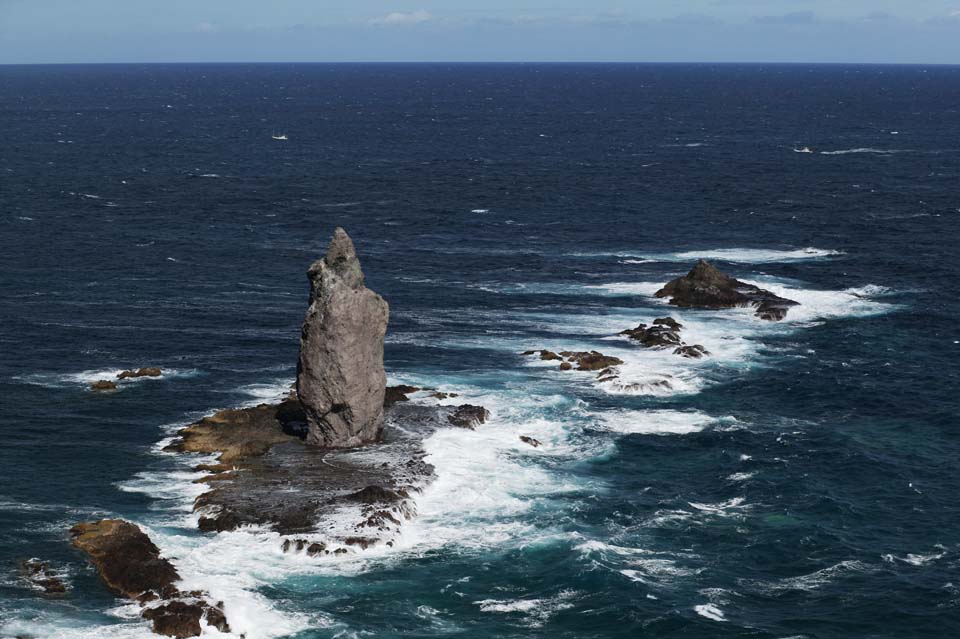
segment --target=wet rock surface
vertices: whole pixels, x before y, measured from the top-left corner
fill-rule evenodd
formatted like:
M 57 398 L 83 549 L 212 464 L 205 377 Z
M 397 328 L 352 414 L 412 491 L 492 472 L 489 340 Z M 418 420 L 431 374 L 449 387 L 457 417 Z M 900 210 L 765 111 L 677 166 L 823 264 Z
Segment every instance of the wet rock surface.
M 687 345 L 681 338 L 682 324 L 671 317 L 656 318 L 650 327 L 643 323 L 632 329 L 628 329 L 619 333 L 648 348 L 674 348 L 673 353 L 688 358 L 698 359 L 710 354 L 701 344 Z
M 19 568 L 20 575 L 33 587 L 48 595 L 60 595 L 67 593 L 67 585 L 62 576 L 47 563 L 36 559 L 28 559 L 21 562 Z
M 780 297 L 771 292 L 750 284 L 739 281 L 725 274 L 708 262 L 701 259 L 686 275 L 672 280 L 654 294 L 659 298 L 670 298 L 669 303 L 679 307 L 715 309 L 753 306 L 756 310 L 755 314 L 760 318 L 773 321 L 782 320 L 790 307 L 798 305 L 795 301 Z
M 313 554 L 335 554 L 349 547 L 363 548 L 379 543 L 389 544 L 402 523 L 415 513 L 414 498 L 433 477 L 433 469 L 424 459 L 423 440 L 439 428 L 452 428 L 456 419 L 475 425 L 481 416 L 484 420 L 490 415 L 482 406 L 442 406 L 400 401 L 386 409 L 383 437 L 377 444 L 349 449 L 322 449 L 306 445 L 301 438 L 284 433 L 285 425 L 276 417 L 281 407 L 267 405 L 218 413 L 213 437 L 206 428 L 198 435 L 193 425 L 181 431 L 182 440 L 170 444 L 173 451 L 216 453 L 222 445 L 229 454 L 230 463 L 202 464 L 196 468 L 213 473 L 202 479 L 212 488 L 194 500 L 200 529 L 209 532 L 229 531 L 248 524 L 264 525 L 284 535 L 315 535 L 303 538 L 303 546 L 294 541 L 284 547 L 285 551 L 305 551 L 314 543 Z M 346 518 L 354 522 L 334 535 L 325 524 L 330 519 L 341 521 Z M 261 445 L 247 446 L 242 443 L 251 433 Z M 228 433 L 233 426 L 238 432 Z
M 456 407 L 452 414 L 448 415 L 447 419 L 449 423 L 455 426 L 463 428 L 473 429 L 478 425 L 485 423 L 491 414 L 484 407 L 475 405 L 465 404 Z
M 306 415 L 308 444 L 328 448 L 347 448 L 372 443 L 378 439 L 382 428 L 386 381 L 383 363 L 383 347 L 389 314 L 387 302 L 364 285 L 364 276 L 351 239 L 342 228 L 337 228 L 324 257 L 314 263 L 308 270 L 310 285 L 309 307 L 302 327 L 297 383 L 297 393 Z
M 143 367 L 135 370 L 125 370 L 117 375 L 117 379 L 121 380 L 130 378 L 151 377 L 157 377 L 162 376 L 162 369 L 158 367 Z
M 384 406 L 385 408 L 389 407 L 398 402 L 410 401 L 408 395 L 422 390 L 421 388 L 408 385 L 398 385 L 385 388 Z
M 70 531 L 74 546 L 86 553 L 105 585 L 116 593 L 141 603 L 141 615 L 152 622 L 154 632 L 178 638 L 199 636 L 202 630 L 201 619 L 225 632 L 230 631 L 220 603 L 210 604 L 202 592 L 182 592 L 175 585 L 181 578 L 171 562 L 161 556 L 158 548 L 138 526 L 123 520 L 101 520 L 97 522 L 76 524 Z
M 97 380 L 91 384 L 91 390 L 99 392 L 108 391 L 113 391 L 117 389 L 117 383 L 109 380 Z

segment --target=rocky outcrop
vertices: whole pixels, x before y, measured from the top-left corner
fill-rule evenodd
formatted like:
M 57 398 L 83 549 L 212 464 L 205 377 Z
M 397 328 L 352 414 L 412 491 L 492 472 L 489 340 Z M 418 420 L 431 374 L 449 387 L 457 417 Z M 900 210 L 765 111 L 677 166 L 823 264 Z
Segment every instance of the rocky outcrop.
M 737 280 L 725 274 L 705 260 L 700 259 L 687 275 L 672 280 L 654 294 L 659 298 L 670 298 L 670 304 L 680 307 L 702 308 L 715 309 L 753 306 L 756 310 L 756 315 L 763 319 L 776 321 L 784 318 L 789 308 L 799 304 L 795 301 L 780 297 L 771 292 Z
M 383 345 L 388 319 L 388 305 L 381 297 L 364 286 L 364 276 L 351 239 L 342 228 L 337 228 L 325 256 L 309 268 L 310 291 L 309 306 L 302 329 L 296 392 L 305 411 L 308 426 L 307 443 L 328 448 L 354 447 L 376 441 L 382 428 L 386 379 L 383 364 Z
M 20 574 L 30 585 L 48 595 L 58 595 L 66 593 L 67 589 L 66 584 L 59 574 L 55 571 L 46 563 L 36 559 L 29 559 L 21 562 L 20 567 Z
M 105 391 L 112 391 L 117 390 L 117 385 L 115 382 L 108 380 L 97 380 L 91 384 L 91 390 L 100 392 Z
M 536 448 L 542 445 L 540 441 L 532 437 L 524 435 L 519 436 L 520 441 L 529 445 Z
M 421 388 L 408 385 L 396 385 L 398 386 L 387 387 L 385 390 L 384 405 L 385 408 L 389 407 L 398 402 L 410 401 L 408 395 L 422 390 Z
M 659 318 L 653 322 L 652 327 L 642 323 L 635 328 L 622 331 L 619 335 L 624 335 L 644 346 L 653 348 L 676 347 L 682 344 L 680 333 L 682 325 L 671 318 Z M 669 319 L 669 323 L 664 321 Z
M 297 435 L 304 436 L 306 427 L 306 416 L 297 400 L 290 398 L 276 405 L 262 404 L 255 407 L 220 411 L 178 431 L 179 438 L 166 447 L 167 451 L 201 453 L 219 453 L 219 463 L 228 465 L 253 457 L 265 454 L 273 445 L 297 439 Z
M 702 345 L 688 345 L 682 346 L 674 350 L 673 353 L 691 359 L 699 359 L 710 354 Z
M 130 378 L 151 377 L 158 377 L 162 375 L 162 370 L 157 367 L 143 367 L 135 370 L 125 370 L 117 375 L 117 379 L 121 380 Z
M 642 323 L 635 328 L 622 331 L 619 335 L 624 335 L 648 348 L 663 348 L 674 347 L 673 353 L 684 357 L 698 359 L 710 353 L 700 344 L 688 345 L 681 339 L 680 335 L 683 325 L 673 318 L 665 317 L 655 319 L 650 327 Z
M 541 350 L 533 350 L 525 351 L 522 355 L 528 356 L 536 354 L 540 356 L 540 359 L 545 361 L 556 360 L 562 360 L 562 357 L 556 353 L 545 349 Z
M 491 414 L 483 406 L 464 404 L 457 407 L 452 414 L 447 417 L 448 422 L 453 425 L 461 428 L 465 428 L 473 430 L 478 425 L 485 423 Z
M 172 564 L 160 555 L 159 549 L 138 526 L 122 520 L 103 520 L 93 523 L 79 523 L 70 530 L 74 546 L 86 553 L 107 587 L 123 596 L 138 602 L 142 605 L 141 615 L 152 622 L 154 632 L 178 638 L 200 636 L 202 620 L 223 632 L 229 632 L 229 626 L 222 610 L 222 603 L 210 604 L 201 591 L 182 592 L 175 585 L 181 578 Z
M 607 356 L 597 351 L 581 352 L 564 351 L 559 354 L 566 359 L 568 363 L 576 364 L 576 370 L 581 371 L 596 371 L 623 364 L 623 360 L 613 356 Z

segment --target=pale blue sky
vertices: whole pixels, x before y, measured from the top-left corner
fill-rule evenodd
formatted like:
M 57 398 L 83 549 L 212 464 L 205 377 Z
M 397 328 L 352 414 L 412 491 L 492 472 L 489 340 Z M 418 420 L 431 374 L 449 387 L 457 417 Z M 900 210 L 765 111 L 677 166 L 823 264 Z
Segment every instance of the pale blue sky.
M 960 0 L 592 0 L 409 0 L 358 0 L 335 2 L 311 0 L 0 0 L 0 63 L 69 62 L 246 61 L 716 61 L 960 63 Z

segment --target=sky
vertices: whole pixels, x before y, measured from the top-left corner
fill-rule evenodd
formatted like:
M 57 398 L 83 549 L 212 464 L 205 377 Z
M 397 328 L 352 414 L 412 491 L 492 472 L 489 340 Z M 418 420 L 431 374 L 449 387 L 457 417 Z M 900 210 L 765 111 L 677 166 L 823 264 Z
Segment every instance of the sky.
M 40 63 L 133 62 L 562 61 L 691 62 L 812 62 L 960 64 L 960 0 L 338 0 L 0 0 L 0 64 Z

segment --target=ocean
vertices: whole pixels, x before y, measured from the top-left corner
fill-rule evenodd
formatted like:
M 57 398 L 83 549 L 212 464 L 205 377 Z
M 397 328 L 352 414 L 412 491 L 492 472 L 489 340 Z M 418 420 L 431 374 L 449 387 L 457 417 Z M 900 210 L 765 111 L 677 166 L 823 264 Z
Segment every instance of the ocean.
M 68 527 L 79 521 L 121 516 L 143 527 L 190 584 L 224 602 L 235 637 L 306 639 L 364 637 L 899 638 L 960 636 L 960 330 L 960 188 L 960 67 L 752 65 L 236 65 L 0 66 L 0 638 L 144 638 L 153 636 L 134 605 L 111 595 L 69 540 Z M 197 459 L 160 450 L 178 428 L 217 409 L 252 405 L 282 396 L 294 378 L 310 263 L 322 255 L 336 225 L 352 234 L 370 287 L 391 303 L 385 362 L 390 382 L 436 387 L 491 410 L 491 419 L 474 431 L 444 428 L 424 443 L 437 474 L 396 544 L 323 559 L 282 553 L 278 533 L 254 528 L 213 535 L 196 531 Z M 746 310 L 677 310 L 651 294 L 701 256 L 730 274 L 800 302 L 782 322 L 764 322 Z M 601 351 L 621 358 L 625 390 L 520 354 L 537 348 Z M 684 323 L 684 337 L 712 352 L 700 361 L 633 345 L 616 333 L 667 314 Z M 43 596 L 20 577 L 18 563 L 33 556 L 49 563 L 70 586 L 65 596 Z M 161 366 L 163 377 L 124 382 L 116 393 L 91 393 L 89 383 L 139 366 Z

